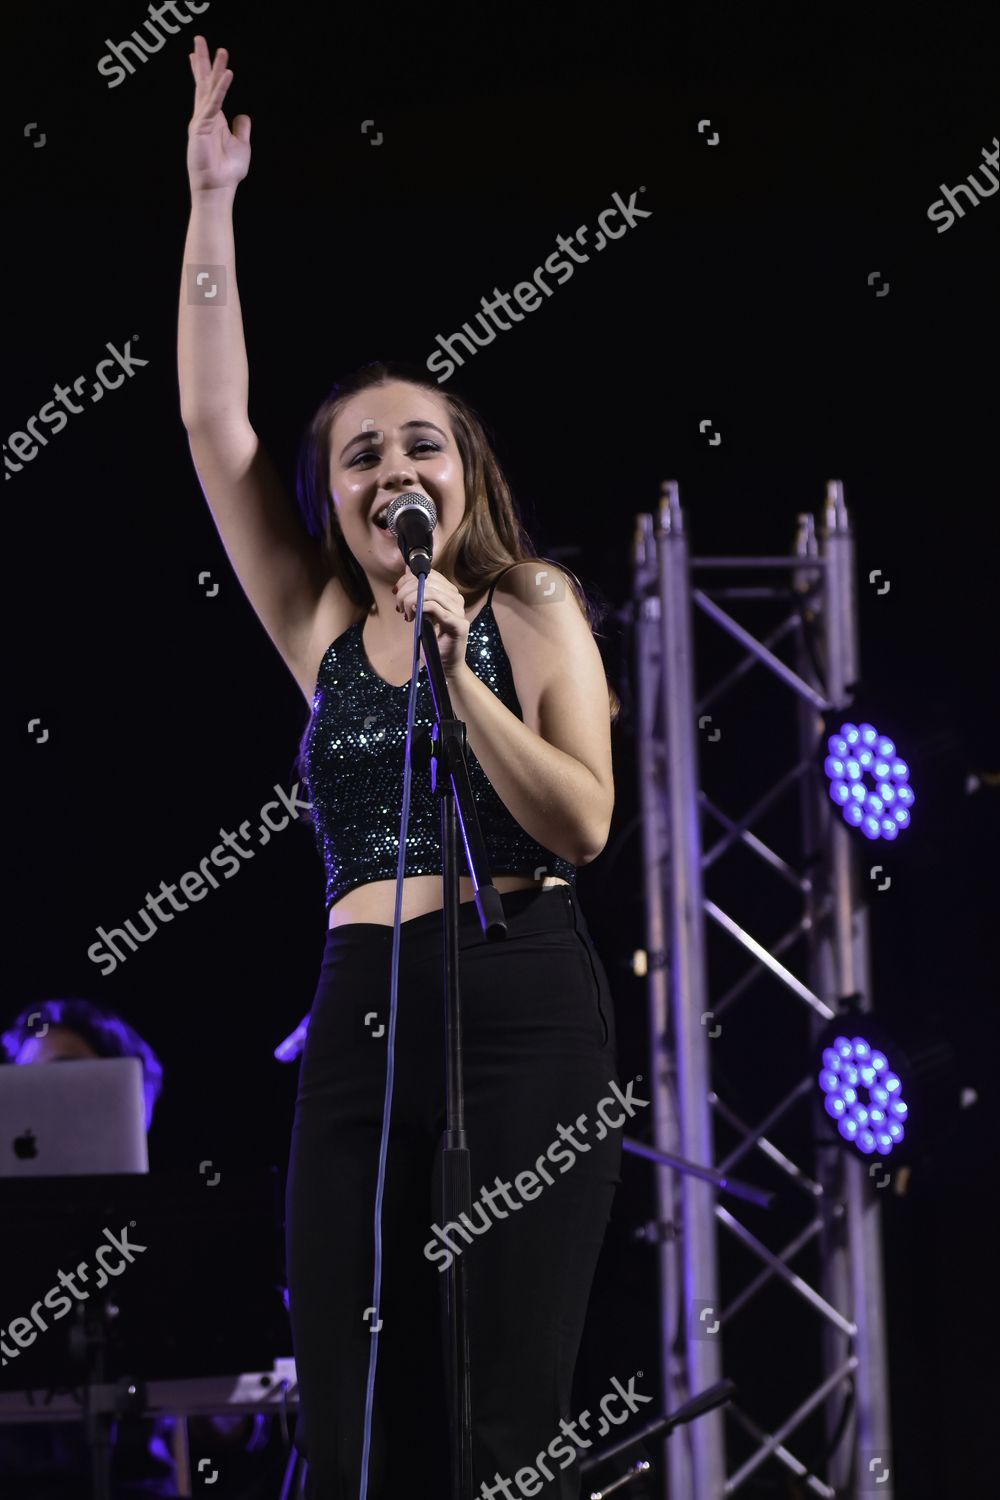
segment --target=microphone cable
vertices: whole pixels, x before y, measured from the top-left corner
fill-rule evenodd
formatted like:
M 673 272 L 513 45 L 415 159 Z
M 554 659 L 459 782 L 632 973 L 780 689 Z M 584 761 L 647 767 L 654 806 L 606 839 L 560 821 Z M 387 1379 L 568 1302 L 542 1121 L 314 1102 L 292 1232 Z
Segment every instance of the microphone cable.
M 367 1382 L 359 1500 L 367 1500 L 368 1477 L 374 1392 L 378 1353 L 378 1334 L 382 1324 L 379 1314 L 382 1273 L 382 1231 L 381 1218 L 394 1077 L 394 1056 L 398 995 L 398 969 L 401 932 L 401 915 L 407 832 L 410 808 L 411 776 L 411 749 L 418 683 L 418 669 L 424 594 L 426 575 L 420 574 L 418 584 L 407 714 L 401 823 L 398 852 L 390 981 L 390 1003 L 385 1094 L 374 1212 L 374 1266 L 372 1304 L 368 1311 L 374 1311 Z

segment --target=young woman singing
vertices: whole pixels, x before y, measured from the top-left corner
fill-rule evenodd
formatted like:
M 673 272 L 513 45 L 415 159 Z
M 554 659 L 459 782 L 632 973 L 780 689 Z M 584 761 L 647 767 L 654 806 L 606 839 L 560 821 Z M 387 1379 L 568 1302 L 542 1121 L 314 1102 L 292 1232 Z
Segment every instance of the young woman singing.
M 576 868 L 598 857 L 607 840 L 613 804 L 609 690 L 593 632 L 594 613 L 575 581 L 535 554 L 479 420 L 464 400 L 388 365 L 373 365 L 336 385 L 313 417 L 301 451 L 297 512 L 249 422 L 247 362 L 235 272 L 232 213 L 235 190 L 250 166 L 250 118 L 221 113 L 233 72 L 196 36 L 191 60 L 196 90 L 187 150 L 192 202 L 184 265 L 225 267 L 225 304 L 201 305 L 181 286 L 179 342 L 181 406 L 194 464 L 237 577 L 311 709 L 300 756 L 325 873 L 329 929 L 301 1067 L 287 1188 L 287 1263 L 301 1411 L 296 1443 L 306 1456 L 312 1500 L 355 1500 L 359 1490 L 370 1331 L 374 1205 L 387 1059 L 370 1014 L 387 1019 L 407 700 L 417 585 L 383 519 L 393 497 L 414 488 L 434 500 L 438 518 L 423 608 L 435 631 L 455 714 L 467 724 L 470 775 L 492 873 L 509 922 L 506 941 L 485 943 L 467 875 L 460 882 L 460 964 L 473 1212 L 457 1227 L 439 1224 L 434 1168 L 445 1117 L 439 812 L 426 776 L 414 770 L 403 899 L 395 1080 L 382 1217 L 384 1260 L 368 1495 L 371 1500 L 444 1500 L 450 1490 L 439 1298 L 450 1255 L 467 1257 L 476 1493 L 502 1494 L 518 1470 L 536 1469 L 554 1500 L 576 1497 L 576 1452 L 559 1423 L 571 1415 L 572 1379 L 595 1267 L 619 1176 L 620 1132 L 598 1128 L 596 1105 L 617 1081 L 612 998 L 574 890 Z M 432 697 L 421 657 L 416 721 L 433 725 Z

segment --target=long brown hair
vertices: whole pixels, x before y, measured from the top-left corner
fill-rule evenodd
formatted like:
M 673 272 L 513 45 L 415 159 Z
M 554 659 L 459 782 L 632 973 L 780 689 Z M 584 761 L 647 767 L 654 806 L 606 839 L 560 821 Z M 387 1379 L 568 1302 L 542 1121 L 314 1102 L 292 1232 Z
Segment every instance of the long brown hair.
M 303 522 L 350 599 L 367 613 L 374 607 L 374 597 L 366 575 L 345 542 L 330 492 L 330 437 L 334 420 L 346 402 L 364 390 L 399 380 L 432 393 L 444 402 L 461 456 L 466 494 L 466 513 L 448 542 L 434 560 L 436 570 L 451 578 L 468 603 L 487 590 L 503 570 L 517 562 L 535 560 L 553 563 L 565 573 L 595 637 L 609 610 L 591 598 L 575 575 L 557 560 L 540 558 L 521 520 L 518 506 L 491 446 L 482 421 L 472 406 L 455 392 L 442 390 L 415 369 L 398 361 L 374 361 L 335 384 L 313 416 L 303 436 L 298 453 L 296 493 Z M 621 704 L 609 683 L 609 709 L 612 722 L 618 717 Z M 309 729 L 307 724 L 296 765 L 301 770 L 304 766 L 303 752 Z

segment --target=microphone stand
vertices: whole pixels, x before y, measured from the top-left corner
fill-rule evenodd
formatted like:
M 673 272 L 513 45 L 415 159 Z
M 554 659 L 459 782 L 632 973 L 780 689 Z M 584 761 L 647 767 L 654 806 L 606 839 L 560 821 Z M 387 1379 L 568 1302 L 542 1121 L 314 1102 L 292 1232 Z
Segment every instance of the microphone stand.
M 471 1163 L 465 1128 L 462 1026 L 459 977 L 459 893 L 458 836 L 459 826 L 481 927 L 490 942 L 505 938 L 507 927 L 499 892 L 493 885 L 468 772 L 465 722 L 454 717 L 433 623 L 423 617 L 421 589 L 421 642 L 436 714 L 430 761 L 431 790 L 441 801 L 446 1069 L 446 1120 L 441 1149 L 443 1223 L 457 1220 L 472 1209 Z M 446 1335 L 445 1363 L 448 1382 L 452 1500 L 473 1500 L 471 1381 L 465 1260 L 457 1254 L 445 1273 Z M 430 570 L 431 558 L 423 548 L 412 548 L 406 563 L 418 579 Z
M 578 1466 L 580 1477 L 584 1478 L 606 1463 L 619 1458 L 635 1445 L 649 1442 L 658 1437 L 668 1437 L 675 1428 L 686 1424 L 732 1400 L 737 1391 L 735 1383 L 729 1379 L 722 1379 L 694 1396 L 673 1412 L 650 1421 L 639 1430 L 610 1447 L 584 1459 Z M 619 1488 L 644 1470 L 636 1465 L 626 1476 L 591 1493 L 590 1500 L 597 1500 Z
M 702 1166 L 675 1155 L 644 1144 L 630 1137 L 624 1137 L 622 1142 L 624 1151 L 654 1162 L 659 1162 L 681 1172 L 712 1184 L 720 1191 L 767 1209 L 772 1207 L 775 1194 L 755 1187 L 716 1169 Z

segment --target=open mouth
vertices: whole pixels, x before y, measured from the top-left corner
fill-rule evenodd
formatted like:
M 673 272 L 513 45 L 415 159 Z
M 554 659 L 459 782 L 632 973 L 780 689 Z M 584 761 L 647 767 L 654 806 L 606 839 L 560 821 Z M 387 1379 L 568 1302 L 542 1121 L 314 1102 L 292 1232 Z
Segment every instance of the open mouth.
M 388 503 L 377 512 L 373 518 L 373 524 L 380 529 L 387 530 L 387 514 L 389 506 Z

